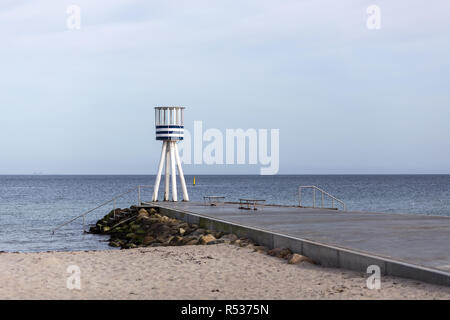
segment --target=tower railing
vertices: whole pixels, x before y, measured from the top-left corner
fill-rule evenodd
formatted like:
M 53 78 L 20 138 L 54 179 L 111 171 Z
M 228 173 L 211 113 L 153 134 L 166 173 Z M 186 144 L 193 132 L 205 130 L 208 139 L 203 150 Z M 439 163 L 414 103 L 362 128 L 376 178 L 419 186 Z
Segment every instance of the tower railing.
M 81 218 L 83 219 L 83 231 L 85 231 L 85 221 L 86 215 L 87 215 L 99 209 L 104 207 L 109 204 L 113 203 L 113 207 L 114 217 L 115 215 L 117 200 L 135 191 L 137 191 L 138 204 L 139 207 L 142 203 L 141 199 L 142 193 L 142 189 L 149 189 L 149 188 L 153 189 L 153 186 L 140 185 L 127 191 L 121 194 L 116 196 L 109 200 L 101 204 L 96 207 L 85 212 L 59 225 L 52 230 L 52 234 L 54 234 L 56 230 L 57 230 Z
M 335 203 L 340 204 L 338 205 L 342 206 L 342 210 L 346 211 L 346 204 L 341 200 L 335 197 L 327 192 L 316 186 L 311 185 L 309 186 L 300 186 L 298 190 L 299 194 L 299 206 L 302 207 L 308 207 L 302 205 L 302 193 L 303 189 L 312 189 L 313 191 L 313 200 L 312 198 L 313 203 L 312 208 L 321 208 L 340 209 L 336 207 L 335 208 Z M 326 207 L 325 205 L 326 197 L 331 200 L 331 207 Z M 318 192 L 320 197 L 318 201 L 317 198 L 317 194 Z M 320 205 L 321 206 L 316 206 L 319 201 Z

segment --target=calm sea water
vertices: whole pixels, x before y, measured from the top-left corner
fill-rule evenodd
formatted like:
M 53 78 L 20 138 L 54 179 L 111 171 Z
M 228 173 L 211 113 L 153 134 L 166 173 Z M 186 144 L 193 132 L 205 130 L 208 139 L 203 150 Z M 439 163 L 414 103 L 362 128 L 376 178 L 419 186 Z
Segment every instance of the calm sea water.
M 82 234 L 82 219 L 74 222 L 52 235 L 51 230 L 58 225 L 137 185 L 153 185 L 154 176 L 0 176 L 0 251 L 94 250 L 109 249 L 105 237 L 96 235 Z M 346 202 L 348 210 L 390 212 L 402 214 L 422 214 L 450 216 L 450 175 L 327 175 L 251 176 L 208 176 L 196 176 L 196 187 L 192 185 L 193 176 L 186 176 L 191 200 L 202 200 L 203 195 L 224 195 L 230 201 L 245 197 L 266 199 L 268 203 L 285 204 L 298 204 L 298 185 L 316 185 Z M 112 209 L 111 205 L 94 212 L 87 217 L 86 223 L 94 223 Z M 137 194 L 133 193 L 117 202 L 118 207 L 128 207 L 137 202 Z M 142 194 L 144 199 L 151 200 L 151 189 Z M 312 195 L 305 192 L 303 198 L 311 200 Z

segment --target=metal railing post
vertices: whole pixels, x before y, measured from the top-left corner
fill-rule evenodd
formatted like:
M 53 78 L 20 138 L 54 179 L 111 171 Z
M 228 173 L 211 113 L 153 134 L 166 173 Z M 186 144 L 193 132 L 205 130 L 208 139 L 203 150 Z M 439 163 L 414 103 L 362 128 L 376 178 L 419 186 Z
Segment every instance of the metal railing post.
M 324 193 L 322 190 L 322 197 L 321 201 L 322 199 L 322 203 L 321 207 L 324 208 Z
M 313 208 L 317 207 L 316 206 L 316 190 L 317 189 L 313 188 Z
M 138 186 L 138 206 L 142 205 L 141 204 L 141 186 Z
M 299 205 L 301 208 L 302 204 L 301 206 L 302 198 L 302 189 L 303 188 L 299 187 L 299 192 L 298 190 L 299 194 Z

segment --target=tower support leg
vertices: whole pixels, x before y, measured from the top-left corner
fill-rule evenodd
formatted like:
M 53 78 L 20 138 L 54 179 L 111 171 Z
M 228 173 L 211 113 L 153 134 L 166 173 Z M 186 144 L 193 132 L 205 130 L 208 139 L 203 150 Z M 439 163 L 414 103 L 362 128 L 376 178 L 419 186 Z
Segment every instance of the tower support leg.
M 165 184 L 164 201 L 169 201 L 170 185 L 170 148 L 166 148 L 165 175 Z
M 164 141 L 162 147 L 161 157 L 160 160 L 157 174 L 155 182 L 153 195 L 152 200 L 153 201 L 157 201 L 159 188 L 160 184 L 161 176 L 164 163 L 165 156 L 166 154 L 167 143 L 168 142 Z
M 172 201 L 177 201 L 177 185 L 176 176 L 175 157 L 175 151 L 174 149 L 175 141 L 169 141 L 168 143 L 170 147 L 171 170 L 172 177 Z
M 183 201 L 189 201 L 189 197 L 188 194 L 185 180 L 183 172 L 179 155 L 177 145 L 178 144 L 174 143 L 175 155 L 178 171 L 180 178 L 180 182 L 182 187 L 183 197 Z

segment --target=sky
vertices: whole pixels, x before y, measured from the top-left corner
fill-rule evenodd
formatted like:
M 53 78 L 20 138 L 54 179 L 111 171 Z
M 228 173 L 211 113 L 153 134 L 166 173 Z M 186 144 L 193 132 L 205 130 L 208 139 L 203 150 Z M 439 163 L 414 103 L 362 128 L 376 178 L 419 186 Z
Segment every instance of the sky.
M 185 1 L 159 0 L 53 0 L 1 0 L 0 8 L 0 174 L 155 174 L 162 144 L 155 140 L 153 107 L 163 105 L 186 106 L 185 127 L 193 132 L 194 120 L 203 121 L 203 129 L 279 129 L 279 174 L 393 174 L 450 173 L 450 3 L 446 1 L 400 0 L 271 0 L 193 0 Z M 186 174 L 259 174 L 261 164 L 226 165 L 184 164 Z M 67 7 L 75 4 L 81 9 L 80 29 L 69 29 Z M 367 7 L 377 5 L 380 9 L 380 29 L 369 29 Z

